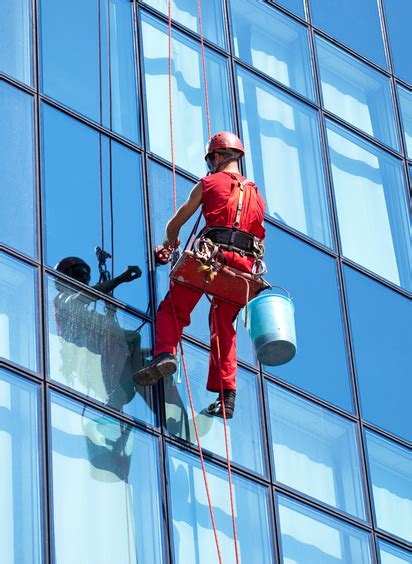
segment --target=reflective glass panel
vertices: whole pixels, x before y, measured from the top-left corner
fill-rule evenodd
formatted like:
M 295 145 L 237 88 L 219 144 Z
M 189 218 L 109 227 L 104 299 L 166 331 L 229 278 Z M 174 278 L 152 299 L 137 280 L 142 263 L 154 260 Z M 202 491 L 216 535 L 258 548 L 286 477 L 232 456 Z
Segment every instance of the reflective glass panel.
M 175 564 L 195 563 L 200 564 L 214 564 L 219 563 L 213 532 L 200 462 L 196 457 L 169 445 L 168 450 L 169 491 L 171 503 L 171 513 L 173 524 L 173 541 Z M 267 564 L 272 564 L 274 560 L 268 510 L 268 489 L 239 476 L 233 475 L 233 490 L 239 557 L 240 562 Z M 206 464 L 207 477 L 212 503 L 222 558 L 225 564 L 236 563 L 233 535 L 230 499 L 227 472 L 210 464 Z
M 378 4 L 377 0 L 347 0 L 343 2 L 339 0 L 310 0 L 314 25 L 362 55 L 387 69 Z
M 378 540 L 378 544 L 380 551 L 380 564 L 411 564 L 412 560 L 412 554 L 408 552 L 383 541 Z
M 412 543 L 412 451 L 369 431 L 365 431 L 371 485 L 376 521 L 378 527 L 402 538 Z
M 223 16 L 222 10 L 223 6 L 221 0 L 202 0 L 201 5 L 202 29 L 204 38 L 224 48 L 225 44 Z M 171 15 L 173 20 L 193 31 L 200 34 L 198 6 L 198 2 L 191 0 L 171 0 Z M 145 0 L 145 3 L 155 8 L 164 14 L 168 16 L 168 0 Z
M 330 247 L 332 243 L 329 220 L 329 212 L 321 153 L 317 112 L 311 108 L 287 95 L 251 73 L 238 67 L 237 71 L 243 140 L 246 148 L 246 170 L 248 177 L 256 182 L 265 198 L 267 205 L 267 213 L 280 222 L 288 225 Z
M 229 455 L 231 460 L 260 474 L 265 474 L 262 447 L 262 439 L 258 399 L 258 381 L 256 375 L 239 368 L 237 372 L 237 390 L 235 416 L 228 423 Z M 223 420 L 206 414 L 206 407 L 216 399 L 216 393 L 207 392 L 205 388 L 208 370 L 209 356 L 208 352 L 184 342 L 184 352 L 196 413 L 196 420 L 201 440 L 202 447 L 226 458 Z M 177 372 L 171 378 L 164 380 L 165 392 L 167 427 L 170 433 L 196 444 L 196 440 L 184 372 L 182 362 L 179 363 Z
M 156 441 L 153 437 L 90 408 L 51 392 L 51 432 L 54 535 L 54 562 L 59 564 L 76 562 L 146 564 L 164 563 L 162 522 L 160 500 L 159 464 Z
M 33 371 L 38 371 L 37 330 L 37 281 L 36 270 L 32 267 L 25 264 L 0 251 L 0 357 L 23 366 Z
M 394 110 L 389 78 L 320 37 L 316 35 L 316 43 L 320 72 L 324 107 L 358 128 L 394 148 L 399 150 L 399 144 L 396 131 Z
M 260 0 L 231 0 L 231 7 L 233 27 L 234 54 L 254 67 L 292 89 L 313 100 L 314 98 L 313 81 L 308 41 L 307 28 Z
M 140 155 L 49 106 L 43 105 L 43 179 L 45 212 L 46 262 L 52 267 L 66 257 L 74 256 L 83 259 L 91 267 L 91 284 L 97 285 L 100 277 L 95 249 L 99 245 L 112 256 L 107 261 L 107 268 L 119 284 L 114 291 L 114 296 L 145 312 L 148 305 L 147 259 L 145 247 L 145 227 L 143 209 L 141 181 L 141 162 Z M 128 266 L 138 266 L 143 273 L 141 279 L 132 281 L 125 272 Z M 101 287 L 97 287 L 102 291 L 110 293 Z
M 2 564 L 41 564 L 43 560 L 42 553 L 41 510 L 40 448 L 38 386 L 15 376 L 0 368 L 0 457 L 1 461 L 0 482 L 0 521 L 1 525 L 0 560 Z
M 411 278 L 410 240 L 407 198 L 401 161 L 363 140 L 327 119 L 327 128 L 332 175 L 338 214 L 339 228 L 343 254 L 348 258 L 387 279 L 408 289 L 412 287 Z
M 0 241 L 25 253 L 32 256 L 36 254 L 34 177 L 33 114 L 33 97 L 0 80 L 0 197 Z
M 412 395 L 412 381 L 410 375 L 410 323 L 412 316 L 412 304 L 409 299 L 362 274 L 348 267 L 344 267 L 349 309 L 350 326 L 354 351 L 356 372 L 363 418 L 380 427 L 407 440 L 412 441 L 412 431 L 410 417 L 410 399 Z
M 88 294 L 53 277 L 48 277 L 47 284 L 48 328 L 48 371 L 49 377 L 114 408 L 125 412 L 150 424 L 154 424 L 154 415 L 152 411 L 152 393 L 150 387 L 135 387 L 133 375 L 147 363 L 151 355 L 150 326 L 140 319 Z
M 366 516 L 364 503 L 358 444 L 355 424 L 325 409 L 299 397 L 267 381 L 268 397 L 275 480 L 302 492 L 325 503 L 364 520 Z
M 284 563 L 336 564 L 341 563 L 371 564 L 372 560 L 369 536 L 366 532 L 360 530 L 337 519 L 305 506 L 282 495 L 277 495 L 281 534 L 281 550 Z
M 329 256 L 275 227 L 267 224 L 267 234 L 265 244 L 265 261 L 269 271 L 265 277 L 273 285 L 279 285 L 289 290 L 294 301 L 297 342 L 297 354 L 289 363 L 281 366 L 264 366 L 266 371 L 335 405 L 349 411 L 353 410 L 350 379 L 348 368 L 335 260 Z
M 90 2 L 75 0 L 65 3 L 60 3 L 53 0 L 41 0 L 41 28 L 42 86 L 44 93 L 108 128 L 138 143 L 139 139 L 139 120 L 137 98 L 137 85 L 133 25 L 133 6 L 130 0 L 101 0 Z
M 398 85 L 398 93 L 401 112 L 401 117 L 406 147 L 407 152 L 407 156 L 412 160 L 412 92 Z
M 32 81 L 32 67 L 31 63 L 32 57 L 31 47 L 32 41 L 32 0 L 0 0 L 0 71 L 10 75 L 22 82 L 31 85 Z
M 392 59 L 395 74 L 406 82 L 412 84 L 412 66 L 410 54 L 412 50 L 412 44 L 410 24 L 412 20 L 412 3 L 408 0 L 385 0 L 383 2 L 385 13 Z
M 271 0 L 272 2 L 282 6 L 294 13 L 303 18 L 306 18 L 304 3 L 304 0 Z
M 176 165 L 202 177 L 205 173 L 204 148 L 208 138 L 207 118 L 206 114 L 203 75 L 200 44 L 174 30 L 172 38 L 172 61 L 173 134 Z M 148 131 L 150 150 L 171 161 L 169 109 L 168 71 L 168 42 L 167 25 L 141 11 Z M 228 81 L 226 59 L 208 49 L 205 49 L 206 67 L 211 127 L 211 131 L 233 130 L 230 102 L 230 91 Z

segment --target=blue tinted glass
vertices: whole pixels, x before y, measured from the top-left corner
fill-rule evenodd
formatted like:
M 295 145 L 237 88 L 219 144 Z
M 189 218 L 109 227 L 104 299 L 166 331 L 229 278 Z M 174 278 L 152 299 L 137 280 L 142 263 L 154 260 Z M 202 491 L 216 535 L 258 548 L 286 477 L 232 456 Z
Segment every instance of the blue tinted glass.
M 305 12 L 304 4 L 304 0 L 271 0 L 275 3 L 278 4 L 295 13 L 301 17 L 304 18 L 306 17 Z
M 372 560 L 369 536 L 366 532 L 362 531 L 335 518 L 326 515 L 281 495 L 277 495 L 280 522 L 282 562 L 287 563 L 291 562 L 317 564 L 356 564 L 371 564 Z
M 217 552 L 211 522 L 200 461 L 192 455 L 169 446 L 168 451 L 169 491 L 171 503 L 171 514 L 173 522 L 173 542 L 175 563 L 214 564 L 218 562 Z M 239 558 L 241 562 L 265 564 L 272 564 L 274 560 L 268 512 L 268 494 L 267 489 L 237 475 L 233 475 L 233 488 Z M 206 468 L 222 558 L 223 563 L 235 562 L 235 554 L 227 471 L 207 463 Z
M 258 0 L 231 0 L 231 6 L 233 29 L 234 52 L 236 56 L 244 60 L 250 65 L 305 96 L 313 100 L 314 98 L 313 81 L 308 41 L 307 28 L 293 20 L 269 5 Z
M 247 175 L 256 182 L 265 198 L 267 205 L 267 213 L 278 221 L 294 228 L 330 247 L 332 243 L 329 221 L 329 212 L 322 161 L 317 112 L 311 108 L 289 96 L 250 73 L 238 67 L 237 71 L 243 140 L 246 148 L 246 167 Z
M 350 324 L 355 357 L 355 364 L 360 394 L 362 414 L 365 419 L 412 442 L 412 431 L 410 423 L 410 399 L 412 395 L 412 382 L 410 376 L 410 325 L 412 306 L 410 300 L 349 267 L 344 268 L 348 299 Z M 377 343 L 384 343 L 384 350 L 377 347 Z
M 0 179 L 0 241 L 25 253 L 31 255 L 36 255 L 34 183 L 33 110 L 33 98 L 3 81 L 0 81 Z
M 406 146 L 407 156 L 412 159 L 412 92 L 398 85 L 398 91 L 401 114 L 401 118 Z
M 393 66 L 395 74 L 405 81 L 412 84 L 412 66 L 410 54 L 412 50 L 412 43 L 410 25 L 412 18 L 412 3 L 408 0 L 384 0 L 383 4 L 384 6 Z
M 286 365 L 274 367 L 264 367 L 267 371 L 331 403 L 349 411 L 353 410 L 349 374 L 348 370 L 335 260 L 305 243 L 271 225 L 267 225 L 267 234 L 265 244 L 265 261 L 268 268 L 267 280 L 274 285 L 281 285 L 290 291 L 296 308 L 295 316 L 297 339 L 297 355 Z
M 47 289 L 48 323 L 48 373 L 51 378 L 60 382 L 115 408 L 150 424 L 154 424 L 154 415 L 152 411 L 152 395 L 150 387 L 135 389 L 133 375 L 147 363 L 151 353 L 150 326 L 138 318 L 104 302 L 96 299 L 75 287 L 63 283 L 57 279 L 48 276 Z
M 1 497 L 0 510 L 1 533 L 0 554 L 0 561 L 5 564 L 42 564 L 41 504 L 40 499 L 41 484 L 40 469 L 40 444 L 38 390 L 37 386 L 0 369 L 0 457 L 1 461 L 0 484 Z
M 41 0 L 41 12 L 42 86 L 45 93 L 79 112 L 137 143 L 139 142 L 139 125 L 133 25 L 133 8 L 130 0 L 101 0 L 93 2 L 74 0 L 68 3 L 57 3 L 52 0 Z
M 383 541 L 378 540 L 378 544 L 380 551 L 380 564 L 411 564 L 412 560 L 412 553 L 408 552 Z
M 256 375 L 239 368 L 237 374 L 237 390 L 235 416 L 228 422 L 229 452 L 231 460 L 260 474 L 264 474 L 264 467 L 258 398 L 258 381 Z M 209 356 L 207 352 L 184 342 L 184 350 L 186 362 L 196 413 L 196 420 L 200 435 L 202 448 L 207 449 L 221 456 L 226 458 L 223 420 L 215 417 L 206 416 L 205 408 L 216 399 L 216 394 L 206 391 L 206 380 L 208 369 Z M 167 429 L 170 433 L 196 444 L 196 440 L 182 362 L 180 362 L 178 369 L 174 376 L 164 381 L 165 390 Z
M 271 383 L 267 383 L 269 409 L 274 465 L 275 480 L 300 491 L 325 503 L 364 520 L 366 516 L 365 511 L 358 444 L 355 424 L 289 392 Z
M 327 125 L 332 174 L 339 224 L 339 228 L 343 254 L 348 258 L 387 279 L 406 288 L 412 288 L 411 277 L 409 221 L 407 198 L 401 161 L 328 120 Z
M 121 276 L 127 266 L 137 266 L 144 272 L 140 279 L 129 282 L 123 278 L 116 279 L 121 283 L 113 295 L 145 312 L 148 304 L 147 269 L 147 258 L 145 250 L 145 230 L 141 189 L 140 155 L 107 138 L 90 128 L 46 105 L 43 108 L 43 154 L 44 160 L 43 173 L 45 208 L 46 260 L 49 265 L 54 266 L 65 257 L 76 256 L 84 260 L 91 268 L 91 284 L 97 284 L 99 280 L 98 264 L 94 248 L 99 245 L 112 255 L 112 259 L 108 259 L 107 265 L 113 276 Z
M 324 107 L 358 128 L 398 150 L 399 144 L 396 131 L 394 110 L 389 78 L 320 37 L 316 35 L 316 44 L 319 63 Z
M 163 537 L 160 498 L 159 464 L 155 439 L 149 435 L 85 406 L 52 392 L 51 413 L 52 482 L 53 486 L 54 562 L 111 562 L 157 564 L 163 562 Z
M 174 30 L 172 45 L 173 71 L 172 89 L 173 111 L 173 133 L 176 164 L 194 174 L 201 176 L 205 174 L 204 148 L 208 138 L 208 131 L 200 44 Z M 168 76 L 168 42 L 167 25 L 142 12 L 142 28 L 146 97 L 148 131 L 150 150 L 171 161 L 170 136 Z M 211 127 L 212 131 L 233 130 L 226 59 L 206 48 L 205 52 Z
M 400 446 L 370 431 L 365 431 L 372 493 L 377 526 L 412 543 L 412 451 Z
M 32 82 L 32 70 L 31 66 L 32 54 L 31 50 L 32 36 L 32 0 L 0 0 L 0 71 L 10 75 L 22 82 L 30 85 Z
M 377 0 L 347 0 L 343 2 L 339 0 L 310 0 L 314 25 L 359 53 L 383 67 L 387 67 L 382 35 L 381 25 L 378 4 Z
M 37 283 L 36 270 L 22 262 L 15 259 L 0 251 L 0 359 L 4 358 L 34 371 L 38 371 L 37 330 Z
M 202 29 L 204 38 L 219 45 L 224 48 L 225 44 L 223 17 L 222 9 L 223 7 L 221 0 L 202 0 L 201 5 Z M 200 35 L 199 15 L 198 10 L 198 2 L 191 0 L 171 0 L 171 13 L 172 19 Z M 164 14 L 168 16 L 168 0 L 145 0 L 145 3 L 155 8 Z

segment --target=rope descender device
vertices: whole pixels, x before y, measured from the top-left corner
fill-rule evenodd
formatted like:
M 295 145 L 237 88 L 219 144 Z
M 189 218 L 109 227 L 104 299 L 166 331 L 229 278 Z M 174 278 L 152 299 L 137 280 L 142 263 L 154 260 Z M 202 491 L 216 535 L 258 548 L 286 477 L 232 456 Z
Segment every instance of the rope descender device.
M 107 252 L 100 247 L 96 245 L 95 251 L 98 262 L 98 267 L 100 275 L 99 283 L 105 282 L 110 280 L 111 276 L 109 271 L 108 271 L 106 262 L 108 258 L 112 258 L 112 255 Z
M 167 247 L 161 245 L 156 247 L 154 251 L 155 261 L 156 265 L 165 265 L 170 262 L 172 268 L 174 265 L 180 257 L 181 253 L 180 248 L 175 246 Z

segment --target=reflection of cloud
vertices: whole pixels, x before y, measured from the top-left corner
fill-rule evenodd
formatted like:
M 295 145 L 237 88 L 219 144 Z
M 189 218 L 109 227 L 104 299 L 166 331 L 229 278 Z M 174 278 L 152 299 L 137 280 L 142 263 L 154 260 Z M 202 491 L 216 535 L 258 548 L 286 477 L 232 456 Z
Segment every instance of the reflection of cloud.
M 397 535 L 412 542 L 412 499 L 408 499 L 405 492 L 405 497 L 400 496 L 386 488 L 373 485 L 373 492 L 377 515 L 378 526 Z

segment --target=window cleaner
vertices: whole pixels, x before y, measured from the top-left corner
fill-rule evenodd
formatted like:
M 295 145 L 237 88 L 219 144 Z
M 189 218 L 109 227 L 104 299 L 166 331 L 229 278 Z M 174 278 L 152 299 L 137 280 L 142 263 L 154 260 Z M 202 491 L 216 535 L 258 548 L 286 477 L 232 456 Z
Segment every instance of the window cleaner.
M 265 208 L 265 203 L 255 184 L 241 175 L 238 162 L 244 155 L 244 148 L 240 139 L 232 132 L 219 132 L 210 139 L 206 147 L 205 159 L 210 173 L 196 184 L 185 203 L 181 206 L 167 224 L 163 245 L 164 251 L 157 249 L 157 256 L 164 263 L 173 249 L 179 246 L 179 231 L 201 205 L 206 225 L 194 242 L 193 251 L 186 251 L 177 262 L 172 272 L 169 292 L 161 303 L 157 312 L 156 337 L 153 361 L 135 375 L 135 381 L 142 385 L 153 385 L 162 378 L 172 375 L 176 370 L 176 349 L 184 327 L 190 325 L 190 314 L 204 293 L 212 295 L 209 320 L 211 332 L 211 348 L 207 389 L 219 394 L 216 400 L 206 409 L 209 415 L 223 417 L 223 401 L 227 418 L 233 417 L 236 393 L 236 333 L 234 322 L 241 308 L 260 291 L 270 286 L 261 278 L 265 270 L 263 259 L 265 229 L 263 224 Z M 194 257 L 201 259 L 201 264 L 197 261 Z

